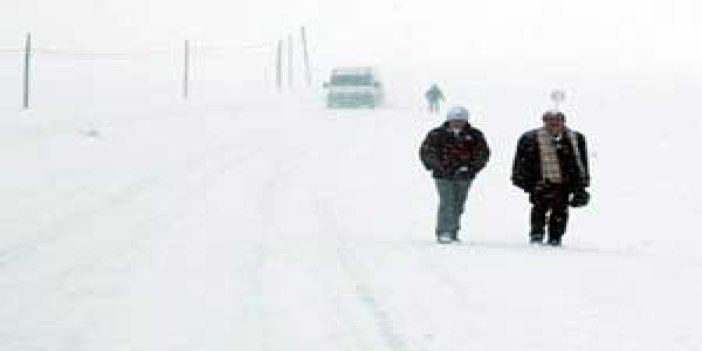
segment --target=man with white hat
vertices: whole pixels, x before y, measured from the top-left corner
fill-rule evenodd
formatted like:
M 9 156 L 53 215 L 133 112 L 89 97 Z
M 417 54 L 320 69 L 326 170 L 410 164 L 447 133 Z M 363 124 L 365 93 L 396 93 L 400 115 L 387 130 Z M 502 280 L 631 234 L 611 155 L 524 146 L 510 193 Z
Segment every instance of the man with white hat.
M 482 132 L 469 123 L 470 115 L 468 110 L 460 105 L 449 109 L 447 116 L 447 121 L 440 126 L 431 130 L 427 135 L 420 148 L 420 159 L 427 170 L 431 170 L 439 196 L 438 216 L 435 235 L 439 243 L 449 243 L 459 241 L 458 234 L 460 227 L 460 218 L 463 212 L 468 191 L 477 174 L 483 169 L 489 160 L 490 150 Z

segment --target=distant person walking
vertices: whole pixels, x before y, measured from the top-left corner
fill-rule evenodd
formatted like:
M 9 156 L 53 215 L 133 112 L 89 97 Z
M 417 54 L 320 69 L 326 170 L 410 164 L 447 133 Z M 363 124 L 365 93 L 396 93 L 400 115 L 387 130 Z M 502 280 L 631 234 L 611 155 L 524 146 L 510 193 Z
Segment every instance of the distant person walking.
M 440 102 L 445 100 L 444 94 L 438 86 L 437 84 L 433 84 L 425 94 L 428 104 L 430 113 L 439 113 L 440 107 Z
M 464 206 L 468 192 L 475 177 L 487 164 L 490 154 L 490 150 L 482 132 L 469 123 L 470 113 L 464 107 L 458 106 L 450 109 L 447 115 L 447 121 L 440 126 L 431 130 L 427 135 L 421 145 L 420 152 L 421 161 L 427 170 L 431 171 L 439 197 L 439 202 L 436 229 L 436 238 L 439 243 L 449 243 L 459 241 L 460 218 L 464 211 Z
M 514 185 L 522 189 L 529 194 L 529 199 L 532 205 L 530 219 L 530 243 L 535 244 L 542 244 L 545 236 L 545 227 L 548 227 L 547 245 L 560 246 L 566 230 L 569 215 L 568 206 L 579 207 L 587 205 L 589 201 L 589 194 L 586 190 L 590 182 L 588 162 L 588 154 L 585 137 L 580 133 L 565 127 L 565 115 L 558 111 L 548 111 L 543 116 L 543 127 L 529 131 L 523 134 L 518 142 L 511 178 Z

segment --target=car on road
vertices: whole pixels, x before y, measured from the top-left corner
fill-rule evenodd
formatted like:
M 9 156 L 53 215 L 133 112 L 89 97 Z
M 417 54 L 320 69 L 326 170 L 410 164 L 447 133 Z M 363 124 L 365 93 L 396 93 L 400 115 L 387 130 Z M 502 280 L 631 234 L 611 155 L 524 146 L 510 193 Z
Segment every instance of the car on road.
M 344 107 L 356 108 L 361 107 L 375 108 L 383 104 L 384 98 L 384 91 L 377 71 L 371 67 L 340 67 L 332 69 L 329 80 L 323 84 L 326 91 L 326 105 L 331 108 Z

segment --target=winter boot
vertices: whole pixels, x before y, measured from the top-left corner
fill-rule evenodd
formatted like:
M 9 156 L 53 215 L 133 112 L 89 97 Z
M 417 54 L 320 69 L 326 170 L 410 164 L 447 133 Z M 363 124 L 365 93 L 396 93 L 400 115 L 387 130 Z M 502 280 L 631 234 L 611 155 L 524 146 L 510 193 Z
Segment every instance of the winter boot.
M 453 240 L 451 234 L 452 233 L 440 233 L 437 237 L 437 242 L 441 244 L 448 244 L 452 242 Z
M 549 238 L 547 242 L 547 245 L 557 247 L 561 246 L 561 238 L 557 238 L 553 237 L 555 238 Z
M 540 232 L 532 231 L 530 234 L 530 241 L 529 239 L 530 244 L 543 244 L 544 236 L 544 234 Z

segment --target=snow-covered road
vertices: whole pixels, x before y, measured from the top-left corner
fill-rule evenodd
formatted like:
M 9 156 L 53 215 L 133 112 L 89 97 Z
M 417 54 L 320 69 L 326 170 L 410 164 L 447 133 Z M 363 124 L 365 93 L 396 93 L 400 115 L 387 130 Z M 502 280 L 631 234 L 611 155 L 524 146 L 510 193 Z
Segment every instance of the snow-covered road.
M 99 135 L 89 138 L 72 128 L 37 128 L 30 123 L 6 133 L 17 137 L 5 142 L 3 173 L 0 257 L 0 351 L 86 351 L 347 350 L 352 351 L 545 350 L 699 350 L 702 346 L 702 313 L 698 300 L 702 293 L 702 262 L 693 256 L 600 243 L 581 234 L 559 249 L 527 247 L 523 230 L 526 201 L 503 178 L 510 150 L 496 151 L 491 168 L 476 181 L 469 203 L 463 245 L 438 246 L 431 240 L 436 198 L 431 181 L 417 161 L 417 145 L 434 121 L 417 111 L 390 108 L 378 111 L 325 111 L 313 104 L 283 104 L 245 108 L 185 108 L 169 110 L 169 117 L 139 116 L 130 122 L 96 124 Z M 588 211 L 575 215 L 574 225 L 592 228 L 608 220 Z

